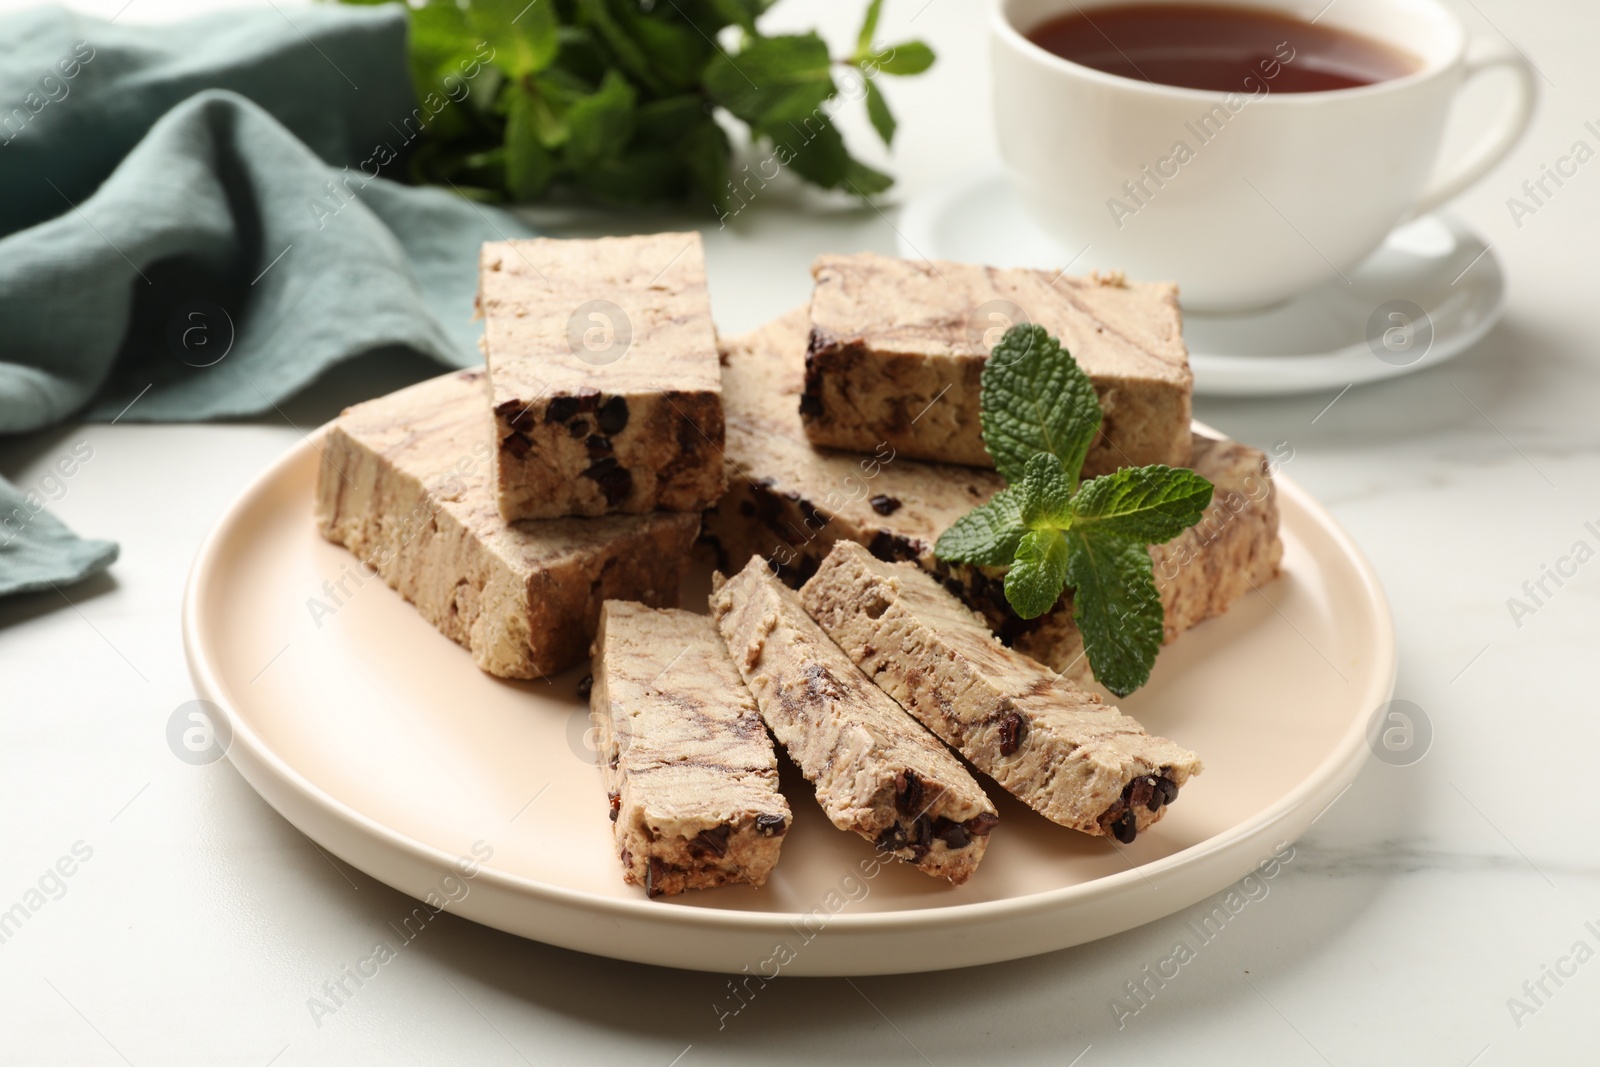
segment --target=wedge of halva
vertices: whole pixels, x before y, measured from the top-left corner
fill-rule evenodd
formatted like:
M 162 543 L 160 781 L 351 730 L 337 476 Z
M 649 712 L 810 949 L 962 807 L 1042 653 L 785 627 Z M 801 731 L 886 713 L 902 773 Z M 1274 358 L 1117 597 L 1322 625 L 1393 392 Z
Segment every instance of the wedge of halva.
M 1125 843 L 1157 821 L 1202 764 L 1196 755 L 1163 738 L 1150 735 L 1135 720 L 993 637 L 983 620 L 912 563 L 886 563 L 852 542 L 840 542 L 799 593 L 805 608 L 860 669 L 921 722 L 1014 795 L 1052 821 L 1092 835 L 1110 835 Z
M 700 521 L 697 514 L 670 513 L 507 523 L 499 513 L 490 473 L 490 446 L 483 370 L 467 370 L 438 377 L 346 410 L 315 443 L 321 456 L 314 513 L 322 535 L 352 551 L 444 634 L 469 649 L 479 668 L 501 677 L 530 678 L 557 672 L 584 659 L 597 626 L 603 600 L 619 598 L 673 607 Z
M 737 883 L 761 886 L 776 863 L 792 815 L 779 789 L 776 755 L 758 708 L 731 660 L 710 616 L 613 600 L 604 605 L 593 650 L 591 716 L 596 732 L 596 751 L 626 882 L 641 886 L 653 897 Z
M 959 885 L 976 870 L 998 818 L 985 792 L 948 749 L 870 681 L 806 614 L 795 593 L 775 578 L 764 560 L 757 558 L 736 575 L 718 583 L 711 597 L 711 609 L 734 661 L 754 695 L 769 728 L 816 789 L 816 799 L 836 827 L 862 835 L 884 853 Z

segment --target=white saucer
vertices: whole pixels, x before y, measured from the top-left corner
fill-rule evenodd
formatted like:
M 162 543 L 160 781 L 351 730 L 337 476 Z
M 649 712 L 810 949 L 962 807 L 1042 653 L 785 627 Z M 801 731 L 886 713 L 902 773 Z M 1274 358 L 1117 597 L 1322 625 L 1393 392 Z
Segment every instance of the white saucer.
M 1198 394 L 1216 396 L 1283 395 L 1331 389 L 1407 374 L 1448 360 L 1475 344 L 1497 321 L 1503 309 L 1504 275 L 1491 246 L 1459 221 L 1443 213 L 1417 219 L 1394 230 L 1379 250 L 1353 270 L 1274 308 L 1242 315 L 1214 316 L 1185 311 L 1185 331 Z M 1064 249 L 1031 221 L 1003 173 L 991 167 L 915 197 L 904 208 L 898 222 L 902 255 L 1055 270 L 1067 265 L 1074 274 L 1119 266 L 1097 261 L 1093 247 Z

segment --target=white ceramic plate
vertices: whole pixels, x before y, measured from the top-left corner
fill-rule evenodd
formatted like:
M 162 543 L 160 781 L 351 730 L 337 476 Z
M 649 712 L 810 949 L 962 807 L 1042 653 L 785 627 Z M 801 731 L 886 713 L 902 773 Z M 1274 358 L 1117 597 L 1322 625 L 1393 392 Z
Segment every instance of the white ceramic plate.
M 540 941 L 617 958 L 703 970 L 818 975 L 893 973 L 974 965 L 1041 953 L 1113 934 L 1179 910 L 1227 886 L 1307 828 L 1348 785 L 1369 753 L 1364 733 L 1371 714 L 1390 697 L 1395 667 L 1392 624 L 1379 583 L 1358 551 L 1318 505 L 1286 478 L 1278 481 L 1286 547 L 1283 577 L 1165 649 L 1148 686 L 1122 705 L 1150 728 L 1200 752 L 1207 765 L 1163 821 L 1128 848 L 1059 828 L 994 790 L 1002 818 L 980 871 L 958 889 L 897 865 L 868 877 L 873 851 L 864 839 L 832 829 L 791 767 L 783 775 L 796 817 L 777 868 L 764 889 L 727 888 L 653 901 L 622 882 L 600 781 L 585 742 L 587 705 L 576 696 L 581 667 L 549 682 L 511 683 L 483 674 L 379 579 L 357 585 L 355 557 L 318 537 L 311 515 L 317 456 L 312 438 L 261 475 L 223 515 L 196 558 L 184 604 L 184 640 L 198 695 L 225 709 L 232 734 L 229 756 L 249 783 L 277 810 L 322 847 L 383 882 L 476 921 Z M 704 603 L 707 576 L 700 571 L 686 587 L 684 604 Z M 451 873 L 462 856 L 471 877 Z
M 1394 230 L 1379 250 L 1344 277 L 1337 276 L 1285 303 L 1257 313 L 1220 316 L 1185 314 L 1185 332 L 1198 394 L 1222 396 L 1284 395 L 1329 390 L 1399 376 L 1434 366 L 1470 348 L 1496 323 L 1503 309 L 1505 281 L 1498 259 L 1488 243 L 1455 218 L 1440 214 L 1421 218 Z M 1002 171 L 985 168 L 923 193 L 904 206 L 898 225 L 903 256 L 1080 272 L 1119 266 L 1099 259 L 1093 246 L 1064 247 L 1047 236 L 1028 216 Z

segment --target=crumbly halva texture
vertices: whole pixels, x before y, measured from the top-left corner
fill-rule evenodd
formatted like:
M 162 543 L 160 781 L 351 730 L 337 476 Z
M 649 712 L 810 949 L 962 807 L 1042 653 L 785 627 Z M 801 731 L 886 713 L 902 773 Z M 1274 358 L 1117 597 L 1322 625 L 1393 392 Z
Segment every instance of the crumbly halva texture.
M 486 243 L 481 250 L 478 308 L 485 321 L 482 345 L 489 370 L 497 499 L 507 519 L 702 509 L 717 501 L 725 485 L 721 454 L 724 432 L 715 336 L 706 284 L 701 238 L 693 232 L 580 240 L 539 239 Z
M 1126 844 L 1159 819 L 1187 781 L 1203 769 L 1197 756 L 1166 739 L 1149 735 L 1137 722 L 1030 658 L 1004 646 L 989 631 L 983 619 L 966 608 L 930 576 L 912 564 L 881 562 L 856 543 L 839 543 L 799 594 L 806 609 L 858 666 L 917 719 L 1010 792 L 1050 820 L 1094 836 L 1110 835 Z
M 316 518 L 323 536 L 350 549 L 449 638 L 468 648 L 480 669 L 503 677 L 532 678 L 560 671 L 585 657 L 605 598 L 627 598 L 655 605 L 674 605 L 700 521 L 697 515 L 678 513 L 507 523 L 499 513 L 490 479 L 490 447 L 484 415 L 484 371 L 458 371 L 347 409 L 318 443 L 322 458 L 317 487 Z
M 729 492 L 707 515 L 702 545 L 724 571 L 738 569 L 755 554 L 768 558 L 785 581 L 796 586 L 809 577 L 838 540 L 859 542 L 881 559 L 913 561 L 937 577 L 968 606 L 980 612 L 1003 641 L 1080 682 L 1088 678 L 1088 666 L 1072 616 L 1070 591 L 1054 609 L 1033 620 L 1020 619 L 1005 599 L 1002 570 L 948 563 L 933 556 L 937 537 L 958 518 L 1005 486 L 996 472 L 909 459 L 889 445 L 859 456 L 811 447 L 794 404 L 803 387 L 806 316 L 803 308 L 723 345 L 724 394 L 728 423 Z M 1226 609 L 1241 596 L 1275 577 L 1282 554 L 1274 486 L 1263 453 L 1238 443 L 1194 434 L 1192 441 L 1193 468 L 1215 484 L 1214 500 L 1200 522 L 1173 541 L 1150 549 L 1164 610 L 1167 640 Z
M 881 853 L 913 864 L 926 873 L 961 885 L 977 869 L 998 816 L 982 788 L 945 747 L 864 675 L 806 613 L 794 592 L 777 581 L 763 560 L 755 559 L 733 578 L 719 581 L 709 603 L 734 661 L 754 695 L 769 728 L 815 788 L 817 800 L 835 826 L 871 840 Z
M 605 602 L 593 648 L 594 668 L 590 699 L 597 755 L 626 882 L 643 887 L 653 897 L 737 883 L 762 886 L 776 861 L 793 816 L 778 787 L 777 757 L 761 716 L 709 616 L 615 600 Z
M 1104 413 L 1101 431 L 1087 455 L 1084 471 L 1091 476 L 1123 467 L 1156 463 L 1189 467 L 1192 380 L 1175 286 L 1169 283 L 1129 283 L 1120 275 L 1078 277 L 1027 269 L 1001 269 L 942 261 L 913 261 L 865 253 L 851 256 L 825 255 L 815 261 L 805 386 L 799 405 L 810 440 L 817 445 L 869 452 L 884 442 L 910 458 L 993 467 L 981 437 L 980 378 L 988 353 L 1007 327 L 1024 321 L 1044 326 L 1092 378 Z

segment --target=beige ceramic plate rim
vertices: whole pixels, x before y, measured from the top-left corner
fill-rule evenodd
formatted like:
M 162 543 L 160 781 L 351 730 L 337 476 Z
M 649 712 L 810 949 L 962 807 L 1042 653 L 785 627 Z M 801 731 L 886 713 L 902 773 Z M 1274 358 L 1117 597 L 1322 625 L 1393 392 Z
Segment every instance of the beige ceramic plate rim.
M 218 577 L 229 538 L 241 515 L 285 467 L 303 461 L 329 427 L 324 427 L 282 456 L 251 481 L 217 521 L 199 549 L 190 571 L 183 602 L 182 628 L 187 659 L 197 694 L 225 710 L 232 732 L 228 755 L 254 788 L 281 813 L 282 809 L 246 774 L 241 754 L 326 816 L 384 846 L 437 869 L 449 869 L 457 857 L 390 828 L 324 792 L 283 759 L 254 732 L 229 701 L 205 637 L 204 591 Z M 1300 809 L 1314 796 L 1352 782 L 1364 759 L 1366 716 L 1353 720 L 1336 746 L 1311 774 L 1273 805 L 1254 816 L 1186 849 L 1113 875 L 1026 896 L 968 904 L 953 904 L 907 911 L 833 915 L 829 930 L 888 932 L 945 931 L 989 919 L 1022 917 L 1099 899 L 1151 878 L 1189 867 L 1250 838 Z M 705 928 L 780 933 L 807 916 L 807 912 L 752 912 L 663 907 L 651 901 L 605 898 L 507 873 L 485 865 L 476 877 L 533 901 L 546 900 L 586 910 L 598 916 L 690 929 Z M 1293 499 L 1331 539 L 1359 575 L 1364 595 L 1371 605 L 1372 643 L 1379 659 L 1366 674 L 1368 691 L 1350 706 L 1373 709 L 1391 697 L 1397 669 L 1392 619 L 1384 592 L 1368 561 L 1333 518 L 1302 489 L 1280 473 L 1274 478 L 1279 494 Z M 325 828 L 289 818 L 297 828 L 338 854 Z M 368 866 L 342 854 L 342 858 L 365 871 Z M 1217 433 L 1196 422 L 1198 432 Z M 1244 874 L 1253 863 L 1239 869 L 1233 877 Z

